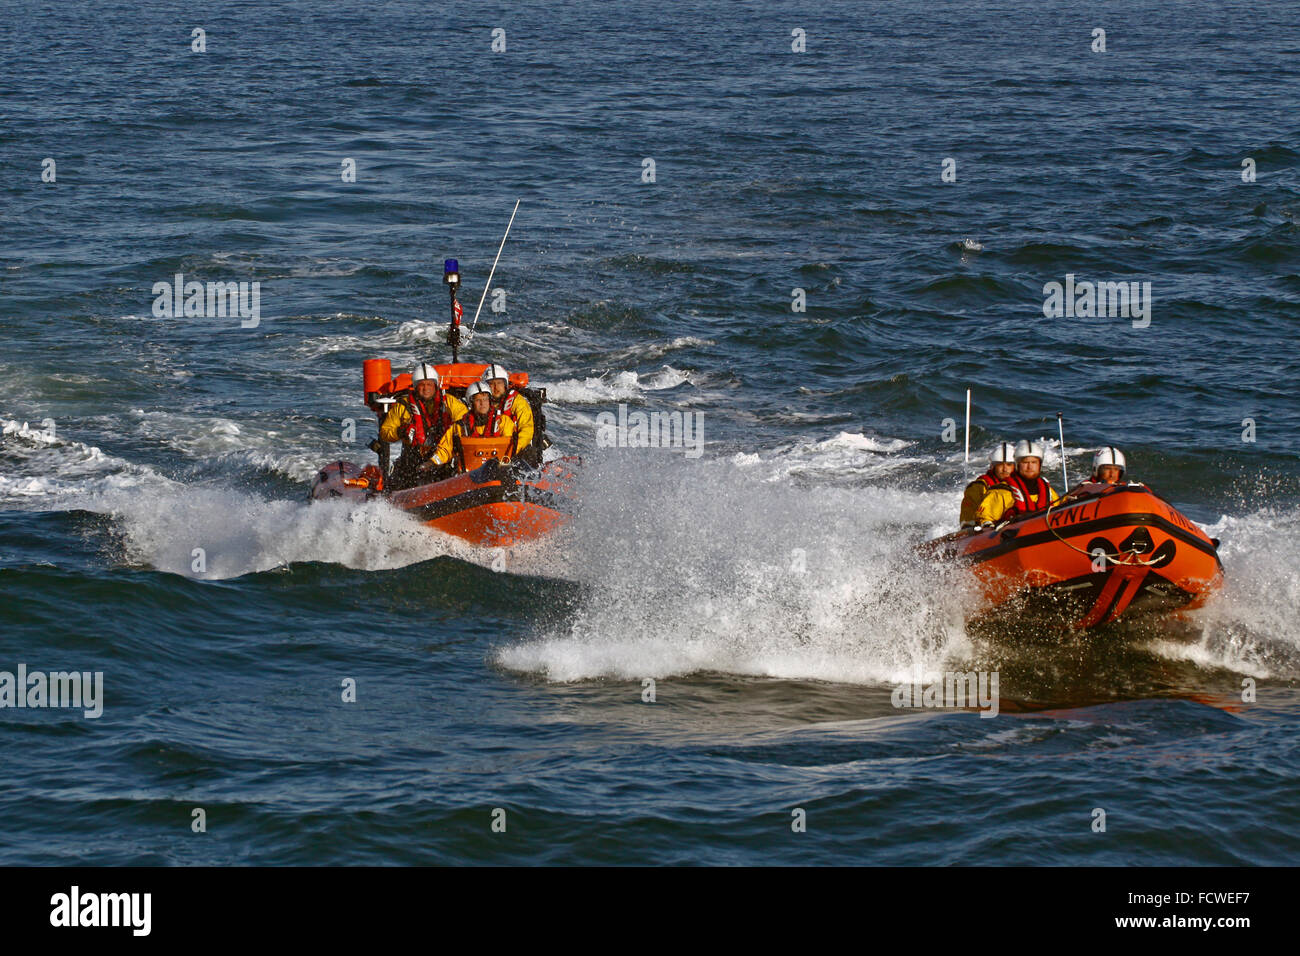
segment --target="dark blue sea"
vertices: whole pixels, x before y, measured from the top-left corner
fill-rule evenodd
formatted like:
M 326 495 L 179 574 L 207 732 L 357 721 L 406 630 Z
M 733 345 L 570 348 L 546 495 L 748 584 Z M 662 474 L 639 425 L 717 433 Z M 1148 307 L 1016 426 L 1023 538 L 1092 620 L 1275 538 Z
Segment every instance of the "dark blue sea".
M 0 672 L 102 672 L 102 714 L 70 708 L 0 708 L 0 864 L 914 864 L 1195 865 L 1295 863 L 1300 850 L 1300 18 L 1294 2 L 766 2 L 435 4 L 420 2 L 8 2 L 0 35 Z M 1098 445 L 1119 445 L 1138 477 L 1221 541 L 1224 586 L 1201 608 L 1153 620 L 1008 644 L 971 630 L 966 579 L 917 557 L 915 545 L 956 528 L 960 492 L 998 440 L 1040 439 L 1050 480 L 1082 478 Z M 468 326 L 517 199 L 521 202 L 464 360 L 502 363 L 544 387 L 555 450 L 584 459 L 577 513 L 558 535 L 496 553 L 433 532 L 382 504 L 309 505 L 308 482 L 328 460 L 373 461 L 374 419 L 362 404 L 362 360 L 448 361 L 443 259 L 459 259 Z M 975 669 L 1000 674 L 1000 712 L 894 707 L 892 691 L 913 676 Z M 620 409 L 699 416 L 703 445 L 691 449 L 599 447 L 597 417 Z M 258 319 L 158 314 L 156 284 L 258 282 Z M 1045 316 L 1046 287 L 1068 280 L 1134 288 L 1133 314 Z M 963 439 L 966 389 L 972 390 L 971 462 Z

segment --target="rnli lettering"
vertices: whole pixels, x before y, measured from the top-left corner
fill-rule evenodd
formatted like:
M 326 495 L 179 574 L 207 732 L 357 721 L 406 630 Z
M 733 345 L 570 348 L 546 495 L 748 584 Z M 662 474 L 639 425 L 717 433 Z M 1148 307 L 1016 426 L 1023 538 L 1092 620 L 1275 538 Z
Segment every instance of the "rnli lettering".
M 1054 512 L 1049 519 L 1049 527 L 1058 528 L 1093 519 L 1097 516 L 1100 506 L 1100 502 L 1092 502 Z
M 1195 530 L 1192 524 L 1182 515 L 1178 511 L 1166 506 L 1165 510 L 1168 517 L 1171 521 L 1189 532 L 1194 532 Z

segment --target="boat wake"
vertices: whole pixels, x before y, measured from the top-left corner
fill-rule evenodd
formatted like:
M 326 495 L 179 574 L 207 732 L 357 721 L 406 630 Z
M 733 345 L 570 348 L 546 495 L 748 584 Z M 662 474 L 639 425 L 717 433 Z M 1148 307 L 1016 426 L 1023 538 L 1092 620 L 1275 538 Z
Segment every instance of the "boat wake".
M 533 635 L 491 652 L 499 666 L 557 681 L 677 676 L 705 672 L 870 685 L 889 684 L 980 662 L 998 667 L 1011 657 L 964 624 L 975 599 L 962 576 L 916 558 L 913 545 L 951 529 L 956 493 L 899 488 L 899 459 L 917 457 L 916 449 L 895 438 L 845 435 L 776 451 L 694 461 L 662 449 L 606 449 L 590 455 L 575 521 L 552 540 L 504 550 L 473 548 L 378 503 L 311 505 L 302 500 L 274 499 L 242 487 L 238 476 L 185 482 L 30 423 L 5 420 L 0 505 L 15 510 L 83 510 L 113 518 L 125 563 L 198 578 L 225 579 L 306 562 L 329 562 L 360 570 L 386 570 L 445 556 L 518 575 L 569 579 L 580 586 L 578 604 L 561 619 L 539 622 Z M 1147 657 L 1187 667 L 1274 680 L 1300 680 L 1300 509 L 1282 505 L 1219 518 L 1205 529 L 1220 540 L 1226 583 L 1205 607 L 1146 627 L 1120 627 L 1065 652 L 1082 660 L 1110 639 L 1143 649 Z M 230 435 L 206 452 L 229 456 L 241 436 Z M 202 570 L 196 570 L 195 549 L 203 549 Z
M 681 460 L 659 451 L 623 449 L 620 454 L 589 460 L 583 474 L 579 512 L 557 545 L 567 577 L 580 583 L 584 595 L 573 617 L 525 642 L 500 649 L 495 660 L 503 667 L 563 681 L 608 677 L 631 679 L 706 672 L 875 684 L 900 679 L 919 666 L 931 668 L 967 645 L 962 623 L 969 598 L 959 577 L 912 554 L 913 529 L 930 523 L 942 497 L 886 489 L 806 488 L 765 480 L 753 463 Z
M 175 481 L 153 468 L 107 454 L 97 447 L 50 434 L 45 429 L 17 422 L 4 422 L 6 474 L 0 474 L 0 500 L 4 507 L 27 510 L 84 511 L 114 518 L 123 563 L 201 579 L 220 580 L 303 562 L 329 562 L 364 570 L 387 570 L 446 555 L 487 567 L 495 556 L 451 537 L 423 528 L 409 517 L 379 503 L 310 505 L 304 500 L 278 500 L 218 483 Z
M 917 558 L 914 544 L 949 528 L 956 495 L 860 485 L 862 468 L 855 470 L 853 487 L 828 487 L 820 480 L 787 481 L 789 462 L 746 455 L 723 461 L 681 461 L 658 451 L 623 449 L 621 454 L 589 462 L 579 513 L 553 556 L 565 576 L 579 582 L 583 596 L 573 615 L 495 653 L 499 666 L 556 681 L 657 678 L 712 673 L 872 685 L 900 683 L 958 668 L 1009 666 L 1024 678 L 1020 686 L 1052 684 L 1055 669 L 1082 680 L 1096 699 L 1183 681 L 1159 661 L 1285 681 L 1300 677 L 1300 622 L 1293 611 L 1300 596 L 1300 553 L 1296 511 L 1224 518 L 1206 531 L 1222 540 L 1227 586 L 1202 609 L 1135 625 L 1114 625 L 1091 637 L 1065 631 L 1027 650 L 969 630 L 965 622 L 978 599 L 964 574 Z M 1132 684 L 1107 662 L 1133 662 L 1137 654 L 1149 680 Z M 898 446 L 881 441 L 879 470 L 889 473 L 888 453 Z M 838 460 L 845 443 L 831 441 L 823 453 Z
M 1205 530 L 1222 541 L 1220 555 L 1226 571 L 1223 590 L 1203 608 L 1188 614 L 1188 625 L 1196 629 L 1196 640 L 1189 642 L 1154 641 L 1152 649 L 1169 658 L 1187 660 L 1205 667 L 1217 667 L 1261 678 L 1292 680 L 1300 678 L 1300 528 L 1299 510 L 1268 507 L 1241 517 L 1225 515 Z

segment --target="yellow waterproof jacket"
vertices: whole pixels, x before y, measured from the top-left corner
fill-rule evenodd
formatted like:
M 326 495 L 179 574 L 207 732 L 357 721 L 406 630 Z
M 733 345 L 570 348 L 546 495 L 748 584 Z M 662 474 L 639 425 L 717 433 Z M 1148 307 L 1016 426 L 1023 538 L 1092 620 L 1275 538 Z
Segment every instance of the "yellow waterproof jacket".
M 979 507 L 992 487 L 1007 487 L 1003 482 L 991 475 L 985 474 L 973 481 L 966 487 L 961 504 L 959 520 L 963 527 L 975 521 Z M 991 484 L 986 484 L 984 479 L 988 479 Z
M 978 507 L 975 519 L 978 524 L 984 524 L 995 523 L 1001 520 L 1006 512 L 1014 506 L 1015 499 L 1009 487 L 1003 486 L 992 488 Z M 1052 503 L 1059 501 L 1059 495 L 1049 484 L 1048 489 Z M 1040 505 L 1036 496 L 1032 496 L 1029 501 L 1032 507 Z
M 532 441 L 534 433 L 534 421 L 531 406 L 527 399 L 519 394 L 515 394 L 508 413 L 514 420 L 518 438 L 515 448 L 515 454 L 527 447 Z
M 488 437 L 484 428 L 475 427 L 473 414 L 469 413 L 443 434 L 432 460 L 437 464 L 445 464 L 451 460 L 454 453 L 454 434 L 475 437 Z M 503 415 L 496 420 L 496 435 L 503 437 L 508 437 L 515 433 L 515 423 L 508 417 Z
M 408 445 L 406 431 L 412 420 L 411 412 L 403 401 L 397 401 L 391 406 L 380 427 L 379 434 L 380 440 L 389 443 L 402 441 L 405 449 Z M 443 399 L 453 421 L 457 422 L 467 414 L 467 409 L 463 402 L 451 395 L 444 393 Z

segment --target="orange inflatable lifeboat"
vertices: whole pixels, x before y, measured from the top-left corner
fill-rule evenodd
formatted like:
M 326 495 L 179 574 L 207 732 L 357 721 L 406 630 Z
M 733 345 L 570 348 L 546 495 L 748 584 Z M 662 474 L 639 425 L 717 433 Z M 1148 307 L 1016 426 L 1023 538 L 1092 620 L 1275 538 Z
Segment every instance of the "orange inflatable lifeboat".
M 309 497 L 313 501 L 343 499 L 358 502 L 382 499 L 414 516 L 429 527 L 487 547 L 507 546 L 542 536 L 562 524 L 571 512 L 575 468 L 581 459 L 559 458 L 530 469 L 509 462 L 510 437 L 458 437 L 456 444 L 456 474 L 442 480 L 394 491 L 387 488 L 388 447 L 377 440 L 369 446 L 379 454 L 380 465 L 361 466 L 349 461 L 334 461 L 322 467 L 313 480 Z M 397 396 L 412 386 L 409 372 L 393 378 L 389 360 L 366 359 L 363 366 L 365 403 L 381 420 Z M 436 365 L 443 390 L 462 399 L 467 386 L 477 381 L 488 365 L 473 362 Z M 529 388 L 527 373 L 511 374 L 510 384 L 534 404 L 534 442 L 539 449 L 546 446 L 544 415 L 539 412 L 546 390 Z
M 921 545 L 922 553 L 967 564 L 978 581 L 985 606 L 976 618 L 999 620 L 1010 614 L 1035 620 L 1045 619 L 1083 629 L 1138 615 L 1199 606 L 1222 581 L 1223 569 L 1217 553 L 1218 543 L 1146 486 L 1136 483 L 1112 485 L 1086 483 L 1051 508 L 985 529 L 958 532 Z

